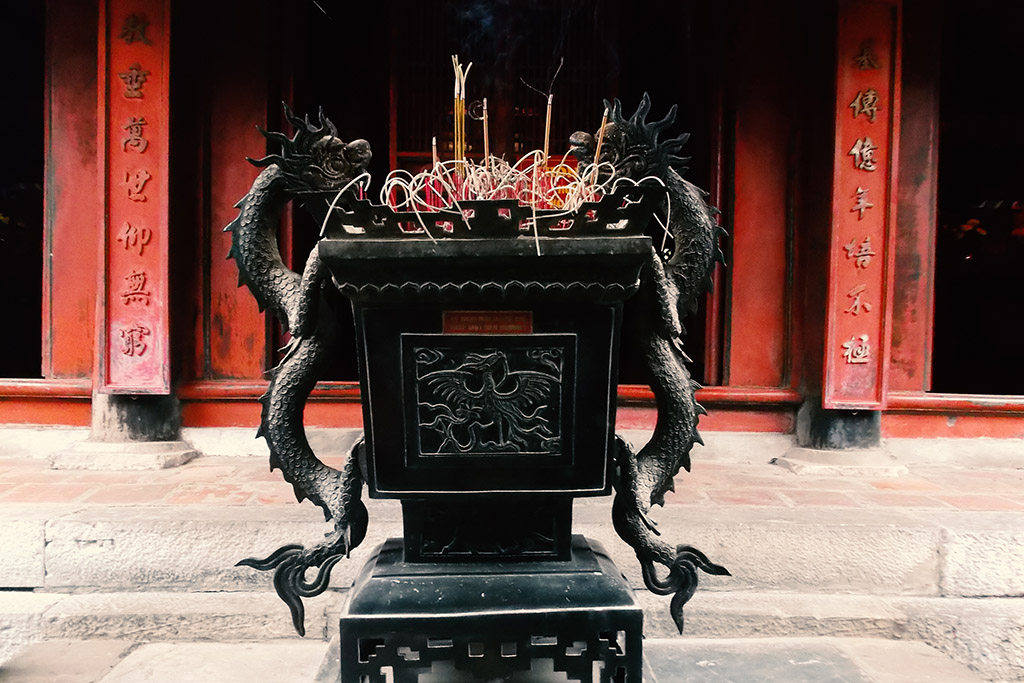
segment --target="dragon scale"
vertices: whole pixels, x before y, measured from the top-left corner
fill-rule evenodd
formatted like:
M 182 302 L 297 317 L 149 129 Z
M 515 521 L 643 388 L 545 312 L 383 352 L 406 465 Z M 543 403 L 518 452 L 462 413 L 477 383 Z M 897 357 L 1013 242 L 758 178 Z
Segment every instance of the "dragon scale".
M 646 122 L 651 104 L 646 94 L 635 113 L 628 119 L 622 116 L 621 102 L 605 103 L 610 115 L 600 159 L 595 159 L 595 136 L 581 131 L 572 135 L 573 154 L 584 164 L 611 162 L 615 176 L 603 179 L 614 185 L 621 177 L 636 182 L 658 182 L 668 189 L 664 229 L 671 249 L 653 249 L 641 274 L 637 342 L 643 354 L 658 412 L 654 434 L 638 454 L 622 439 L 617 437 L 617 475 L 612 515 L 616 531 L 636 552 L 647 588 L 659 595 L 673 594 L 669 612 L 681 633 L 683 628 L 683 606 L 697 588 L 697 569 L 710 574 L 728 575 L 728 571 L 689 545 L 673 547 L 659 538 L 659 532 L 648 514 L 653 505 L 663 505 L 666 492 L 674 489 L 674 478 L 681 469 L 690 469 L 690 453 L 695 443 L 702 443 L 696 426 L 703 409 L 695 400 L 695 385 L 685 365 L 689 360 L 681 348 L 682 319 L 696 308 L 700 296 L 709 288 L 715 263 L 723 259 L 717 242 L 724 232 L 715 221 L 716 210 L 704 203 L 706 194 L 680 176 L 686 159 L 677 155 L 688 135 L 660 142 L 657 136 L 675 120 L 675 106 L 661 121 Z M 666 578 L 658 577 L 657 564 L 668 570 Z
M 233 236 L 229 256 L 239 265 L 240 283 L 248 286 L 262 309 L 269 310 L 292 337 L 281 362 L 271 373 L 270 387 L 261 400 L 263 407 L 259 432 L 268 441 L 271 468 L 280 468 L 286 480 L 293 485 L 298 501 L 308 498 L 334 523 L 334 530 L 319 544 L 309 549 L 296 545 L 283 546 L 265 559 L 247 558 L 237 564 L 275 572 L 274 585 L 280 597 L 288 604 L 296 630 L 304 635 L 304 610 L 301 598 L 315 596 L 327 589 L 331 568 L 365 538 L 368 512 L 360 499 L 363 484 L 358 464 L 363 442 L 355 444 L 341 472 L 320 462 L 306 440 L 302 419 L 305 402 L 320 376 L 337 336 L 333 302 L 337 298 L 314 247 L 301 274 L 291 271 L 282 261 L 276 235 L 282 209 L 293 199 L 304 192 L 340 190 L 363 173 L 370 158 L 368 143 L 358 140 L 347 144 L 338 139 L 333 125 L 320 114 L 318 124 L 293 116 L 286 106 L 285 115 L 296 129 L 295 137 L 263 132 L 265 136 L 282 144 L 282 153 L 251 162 L 264 168 L 247 194 L 235 205 L 241 213 L 226 229 Z M 305 571 L 312 567 L 320 568 L 312 582 L 305 581 Z

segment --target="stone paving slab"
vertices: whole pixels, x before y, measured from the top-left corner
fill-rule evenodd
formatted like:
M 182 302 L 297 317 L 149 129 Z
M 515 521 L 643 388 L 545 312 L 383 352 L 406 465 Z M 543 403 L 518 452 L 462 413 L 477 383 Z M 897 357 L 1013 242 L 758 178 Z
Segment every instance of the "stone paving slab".
M 924 642 L 940 650 L 958 661 L 971 665 L 991 680 L 1004 681 L 1024 681 L 1024 598 L 997 598 L 975 599 L 926 598 L 898 601 L 896 606 L 907 615 L 906 637 Z
M 982 678 L 921 643 L 860 639 L 766 639 L 686 640 L 646 640 L 644 646 L 644 679 L 646 683 L 931 683 L 979 683 Z M 131 648 L 123 641 L 51 641 L 34 647 L 0 670 L 0 680 L 9 683 L 248 683 L 255 680 L 271 680 L 277 683 L 337 683 L 338 642 L 273 641 L 226 643 L 153 643 Z M 514 681 L 566 681 L 564 675 L 520 677 Z M 454 672 L 433 679 L 446 682 L 470 680 Z
M 29 643 L 42 637 L 41 630 L 41 615 L 49 608 L 61 600 L 63 596 L 48 594 L 38 594 L 20 591 L 2 591 L 0 595 L 0 664 Z
M 265 641 L 254 643 L 155 643 L 141 646 L 132 652 L 98 683 L 251 683 L 255 681 L 273 681 L 277 683 L 312 683 L 322 663 L 328 643 L 321 641 Z
M 117 665 L 133 646 L 131 642 L 111 640 L 53 640 L 30 647 L 12 660 L 0 666 L 0 681 L 7 683 L 97 683 Z
M 740 639 L 719 640 L 645 641 L 644 654 L 651 673 L 645 679 L 646 683 L 821 683 L 972 683 L 984 680 L 975 673 L 922 644 L 864 639 Z
M 696 514 L 691 507 L 669 506 L 651 512 L 669 545 L 681 543 L 695 546 L 731 572 L 731 577 L 701 575 L 702 589 L 807 592 L 836 592 L 880 594 L 937 595 L 942 537 L 940 528 L 902 512 L 873 510 L 856 512 L 823 508 L 762 508 L 751 506 L 724 506 L 704 508 Z M 577 502 L 574 530 L 602 543 L 634 587 L 643 587 L 640 567 L 632 550 L 618 539 L 610 523 L 610 511 L 589 502 Z
M 914 515 L 942 528 L 944 535 L 940 590 L 942 594 L 969 597 L 1004 596 L 1024 596 L 1024 515 L 1011 512 L 953 512 L 935 511 L 926 516 L 919 512 Z
M 668 599 L 639 590 L 635 596 L 643 611 L 646 637 L 682 640 L 717 638 L 843 638 L 871 638 L 870 642 L 911 639 L 925 642 L 960 662 L 971 664 L 994 680 L 1024 680 L 1024 598 L 951 598 L 698 591 L 685 608 L 686 632 L 680 639 L 668 613 Z M 0 593 L 0 629 L 6 623 L 5 639 L 12 648 L 40 639 L 118 639 L 134 642 L 190 641 L 200 639 L 222 641 L 296 639 L 285 605 L 269 590 L 261 593 L 183 593 L 153 592 L 76 594 Z M 306 602 L 307 639 L 337 637 L 337 616 L 348 591 L 334 591 Z
M 192 590 L 248 590 L 268 585 L 270 575 L 234 564 L 243 557 L 264 557 L 286 543 L 316 544 L 327 530 L 316 508 L 200 505 L 183 507 L 138 505 L 130 507 L 86 507 L 45 523 L 45 538 L 22 539 L 34 553 L 35 573 L 14 586 L 40 581 L 48 589 L 99 588 L 114 590 L 144 586 L 149 590 L 188 588 Z M 944 536 L 940 527 L 902 512 L 865 511 L 851 517 L 843 511 L 817 508 L 767 510 L 748 506 L 719 507 L 696 516 L 688 507 L 672 506 L 653 512 L 668 541 L 692 544 L 731 570 L 733 577 L 702 577 L 702 585 L 713 590 L 737 590 L 809 592 L 863 592 L 879 594 L 939 595 L 940 563 Z M 633 552 L 615 534 L 610 521 L 610 500 L 577 503 L 575 530 L 602 543 L 636 588 L 644 585 Z M 332 586 L 347 587 L 374 546 L 390 536 L 401 536 L 400 509 L 393 501 L 370 501 L 371 523 L 367 540 L 333 570 Z M 0 586 L 8 580 L 0 572 Z
M 134 642 L 146 641 L 211 640 L 223 641 L 244 640 L 298 639 L 286 606 L 272 590 L 261 592 L 207 592 L 201 593 L 147 592 L 97 593 L 57 596 L 42 615 L 39 624 L 40 636 L 45 639 L 121 639 Z M 325 601 L 306 601 L 305 622 L 308 637 L 314 639 L 326 633 Z
M 731 570 L 733 577 L 701 577 L 704 589 L 807 592 L 845 592 L 898 595 L 1024 596 L 1024 514 L 876 509 L 855 511 L 818 507 L 768 509 L 757 506 L 707 506 L 697 511 L 690 506 L 669 505 L 651 511 L 668 542 L 692 544 Z M 265 556 L 286 543 L 316 544 L 330 527 L 322 522 L 322 513 L 313 506 L 229 505 L 38 506 L 0 505 L 0 537 L 7 551 L 0 561 L 0 587 L 123 589 L 144 586 L 148 589 L 248 590 L 267 585 L 269 574 L 234 566 L 242 557 Z M 640 569 L 630 548 L 618 539 L 610 523 L 610 498 L 576 502 L 574 530 L 602 543 L 635 587 L 643 586 Z M 393 501 L 368 501 L 371 522 L 367 541 L 335 569 L 333 586 L 348 586 L 373 546 L 390 536 L 401 536 L 400 507 Z

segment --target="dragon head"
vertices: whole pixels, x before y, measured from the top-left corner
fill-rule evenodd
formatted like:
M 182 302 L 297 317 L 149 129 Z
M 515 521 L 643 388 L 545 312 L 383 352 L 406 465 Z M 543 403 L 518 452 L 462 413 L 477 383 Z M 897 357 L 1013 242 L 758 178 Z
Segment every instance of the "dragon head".
M 259 168 L 277 164 L 293 192 L 338 190 L 366 171 L 372 155 L 369 143 L 361 139 L 346 143 L 337 137 L 337 130 L 331 121 L 319 110 L 316 125 L 308 117 L 300 118 L 294 115 L 288 105 L 283 104 L 285 116 L 295 129 L 295 135 L 290 138 L 283 134 L 259 129 L 263 136 L 280 144 L 281 150 L 279 154 L 271 154 L 259 159 L 247 159 Z
M 617 98 L 611 103 L 605 100 L 608 118 L 602 143 L 600 163 L 612 163 L 615 169 L 614 179 L 626 177 L 636 180 L 649 176 L 654 176 L 664 180 L 670 167 L 682 175 L 689 158 L 676 156 L 689 137 L 688 133 L 662 142 L 657 141 L 660 133 L 675 121 L 677 107 L 673 105 L 666 116 L 660 120 L 649 123 L 645 120 L 651 108 L 650 96 L 645 93 L 635 113 L 627 119 L 623 116 L 621 103 Z M 570 136 L 571 151 L 582 166 L 594 163 L 598 136 L 579 130 Z

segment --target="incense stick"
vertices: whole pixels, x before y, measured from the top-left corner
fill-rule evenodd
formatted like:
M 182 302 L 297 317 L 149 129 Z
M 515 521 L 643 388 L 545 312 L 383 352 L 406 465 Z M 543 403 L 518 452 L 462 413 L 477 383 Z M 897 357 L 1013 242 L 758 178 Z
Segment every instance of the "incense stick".
M 544 167 L 547 167 L 549 158 L 549 148 L 551 125 L 553 94 L 548 94 L 547 99 L 547 103 L 545 129 L 543 151 L 543 163 Z
M 463 164 L 463 171 L 465 168 L 465 164 L 467 149 L 466 120 L 466 101 L 467 87 L 466 82 L 469 71 L 473 65 L 471 61 L 462 71 L 461 76 L 460 99 L 460 139 L 461 143 L 460 156 L 460 160 Z
M 603 115 L 596 145 L 592 176 L 592 182 L 596 182 L 598 178 L 598 170 L 600 163 L 600 157 L 608 116 L 608 110 L 606 106 Z
M 483 136 L 485 169 L 490 171 L 490 157 L 489 134 L 489 124 L 487 102 L 487 98 L 483 98 Z
M 456 162 L 459 160 L 460 138 L 460 129 L 459 125 L 460 117 L 459 112 L 461 81 L 460 78 L 460 70 L 457 55 L 451 55 L 454 73 L 453 110 L 453 158 Z

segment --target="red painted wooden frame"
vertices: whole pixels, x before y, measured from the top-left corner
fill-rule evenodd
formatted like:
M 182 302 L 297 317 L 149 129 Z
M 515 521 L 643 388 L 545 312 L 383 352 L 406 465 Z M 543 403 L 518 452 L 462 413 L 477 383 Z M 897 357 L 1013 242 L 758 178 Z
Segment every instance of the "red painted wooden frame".
M 839 4 L 836 74 L 835 133 L 829 285 L 826 321 L 823 406 L 827 408 L 880 409 L 885 407 L 892 328 L 892 298 L 895 251 L 896 170 L 898 163 L 901 58 L 900 41 L 901 0 L 842 0 Z M 872 91 L 877 96 L 875 111 L 867 99 Z
M 100 5 L 98 53 L 98 178 L 101 197 L 99 223 L 103 228 L 100 253 L 97 352 L 97 389 L 101 392 L 167 394 L 171 391 L 168 204 L 169 164 L 170 0 L 107 0 Z M 145 79 L 142 83 L 125 80 L 141 73 Z

